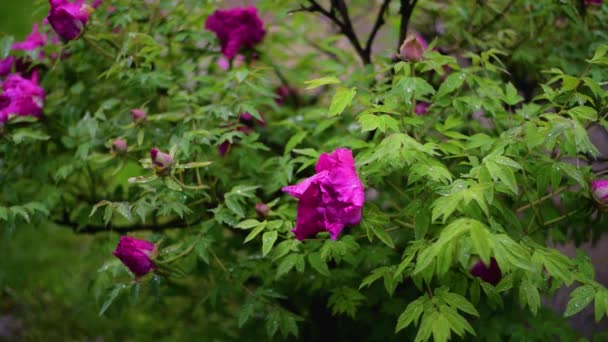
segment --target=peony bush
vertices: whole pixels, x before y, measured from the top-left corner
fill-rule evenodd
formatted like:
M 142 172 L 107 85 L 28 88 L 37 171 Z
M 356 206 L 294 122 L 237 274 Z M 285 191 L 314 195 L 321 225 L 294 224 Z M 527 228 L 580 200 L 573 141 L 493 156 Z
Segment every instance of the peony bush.
M 76 315 L 65 323 L 80 326 L 57 337 L 80 340 L 100 336 L 109 340 L 161 338 L 183 340 L 437 340 L 576 340 L 581 337 L 600 340 L 607 335 L 568 324 L 567 318 L 591 310 L 597 323 L 608 315 L 608 290 L 597 274 L 605 265 L 594 263 L 582 249 L 569 256 L 559 246 L 598 242 L 605 230 L 608 187 L 605 144 L 608 112 L 608 5 L 600 1 L 486 1 L 347 0 L 255 1 L 247 5 L 207 0 L 50 0 L 39 5 L 47 15 L 22 42 L 4 34 L 0 43 L 0 223 L 7 236 L 18 236 L 28 226 L 43 231 L 70 230 L 90 247 L 95 260 L 76 292 L 95 304 L 101 330 L 82 328 Z M 564 311 L 549 305 L 561 288 L 571 289 Z M 48 248 L 42 238 L 17 248 L 36 252 Z M 47 261 L 51 269 L 61 264 L 56 259 Z M 10 287 L 15 287 L 10 277 L 0 277 Z

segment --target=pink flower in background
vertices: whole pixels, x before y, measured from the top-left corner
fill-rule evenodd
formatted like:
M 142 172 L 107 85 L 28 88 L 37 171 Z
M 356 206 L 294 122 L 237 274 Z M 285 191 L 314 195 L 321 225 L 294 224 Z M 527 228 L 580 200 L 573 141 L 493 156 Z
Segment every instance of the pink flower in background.
M 348 148 L 339 148 L 330 154 L 322 153 L 315 168 L 316 174 L 298 184 L 285 187 L 281 190 L 299 199 L 296 226 L 293 231 L 299 241 L 308 237 L 313 236 L 320 232 L 327 231 L 333 240 L 337 239 L 345 225 L 359 223 L 362 216 L 362 209 L 365 199 L 364 188 L 357 174 L 352 153 Z
M 416 115 L 423 116 L 421 115 L 426 115 L 430 106 L 430 103 L 426 102 L 421 102 L 417 103 L 414 111 Z
M 39 24 L 35 23 L 32 28 L 32 32 L 27 36 L 25 40 L 21 42 L 17 42 L 12 45 L 12 50 L 32 51 L 36 50 L 36 49 L 45 45 L 47 40 L 47 34 L 41 34 L 39 30 Z
M 120 139 L 121 138 L 114 140 L 114 142 L 112 144 L 112 150 L 119 153 L 123 153 L 127 152 L 128 147 L 127 143 L 124 139 Z
M 473 276 L 480 278 L 484 281 L 489 283 L 495 286 L 499 283 L 502 277 L 502 274 L 497 262 L 494 258 L 491 258 L 489 265 L 485 265 L 481 260 L 477 261 L 471 269 L 470 272 Z
M 295 91 L 288 86 L 284 85 L 280 85 L 275 91 L 275 94 L 279 97 L 275 99 L 275 101 L 280 107 L 286 103 L 292 98 L 295 96 Z
M 2 85 L 3 92 L 0 96 L 0 116 L 4 122 L 8 119 L 10 115 L 42 117 L 42 111 L 44 102 L 45 94 L 44 90 L 38 85 L 38 75 L 35 71 L 31 80 L 23 77 L 17 74 L 13 74 L 9 75 Z
M 223 55 L 219 57 L 217 61 L 217 65 L 223 70 L 229 70 L 230 68 L 230 61 L 227 57 Z M 233 62 L 233 67 L 237 68 L 242 66 L 245 65 L 246 61 L 246 57 L 242 54 L 238 54 L 234 57 Z
M 585 5 L 590 6 L 601 6 L 603 1 L 604 0 L 585 0 Z
M 608 204 L 608 180 L 596 180 L 592 181 L 592 194 L 595 199 L 599 202 L 603 204 Z
M 103 3 L 103 0 L 93 0 L 92 4 L 91 2 L 91 7 L 96 9 L 97 8 Z
M 136 108 L 138 109 L 133 109 L 130 111 L 132 116 L 132 120 L 137 123 L 140 122 L 145 121 L 147 118 L 147 114 L 145 110 L 144 109 Z
M 155 266 L 151 258 L 155 253 L 155 245 L 152 243 L 145 240 L 142 240 L 127 236 L 122 236 L 113 254 L 138 277 L 140 277 L 146 274 L 155 268 Z
M 162 152 L 157 148 L 156 147 L 151 149 L 150 154 L 153 165 L 157 168 L 161 170 L 166 170 L 170 168 L 173 163 L 173 158 L 168 154 Z
M 261 121 L 255 118 L 248 112 L 244 112 L 239 117 L 239 121 L 236 128 L 236 131 L 242 132 L 247 135 L 254 131 L 255 126 L 265 126 L 266 124 L 265 119 L 264 121 L 264 117 L 260 112 Z M 225 156 L 229 150 L 232 145 L 231 141 L 225 141 L 220 144 L 218 149 L 221 156 Z
M 424 52 L 428 46 L 426 42 L 422 36 L 418 34 L 410 34 L 404 41 L 399 49 L 399 53 L 401 58 L 407 61 L 418 61 L 422 59 Z
M 258 15 L 257 9 L 252 6 L 248 7 L 238 7 L 226 10 L 217 10 L 207 18 L 205 25 L 205 29 L 214 32 L 220 41 L 222 53 L 229 59 L 233 59 L 242 48 L 251 48 L 262 41 L 266 33 L 263 22 Z
M 50 24 L 58 35 L 65 41 L 73 40 L 79 36 L 83 30 L 88 20 L 91 9 L 91 7 L 82 0 L 75 0 L 73 3 L 68 0 L 49 0 L 50 6 L 50 10 L 47 19 Z
M 270 212 L 270 208 L 267 204 L 263 203 L 257 203 L 255 206 L 255 210 L 259 217 L 266 217 L 268 216 Z

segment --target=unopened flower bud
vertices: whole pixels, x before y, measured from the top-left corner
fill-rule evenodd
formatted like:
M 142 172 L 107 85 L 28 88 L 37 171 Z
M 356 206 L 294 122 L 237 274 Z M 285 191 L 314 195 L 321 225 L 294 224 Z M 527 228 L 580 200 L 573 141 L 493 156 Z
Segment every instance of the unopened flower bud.
M 157 147 L 151 149 L 150 154 L 154 169 L 162 174 L 166 174 L 166 173 L 171 167 L 173 163 L 173 158 L 168 154 L 161 152 Z
M 120 139 L 121 138 L 114 140 L 114 142 L 112 144 L 112 150 L 117 153 L 123 153 L 127 152 L 128 147 L 127 143 L 124 139 Z
M 596 180 L 592 181 L 592 195 L 594 199 L 595 199 L 597 203 L 603 206 L 608 206 L 608 179 L 606 180 Z
M 257 214 L 261 217 L 267 217 L 270 211 L 270 207 L 267 204 L 263 203 L 257 203 L 255 206 L 255 210 Z
M 497 262 L 494 258 L 490 258 L 490 265 L 485 265 L 482 260 L 478 260 L 473 266 L 470 271 L 471 275 L 479 278 L 495 286 L 499 283 L 502 278 L 502 274 Z
M 72 40 L 76 38 L 82 33 L 91 13 L 92 7 L 87 4 L 83 1 L 79 1 L 71 2 L 67 0 L 49 0 L 50 6 L 50 10 L 47 19 L 50 24 L 58 35 L 65 41 Z
M 156 253 L 154 244 L 146 240 L 142 240 L 127 236 L 122 236 L 113 254 L 138 277 L 140 277 L 146 274 L 155 268 L 154 263 L 152 259 Z
M 136 122 L 136 123 L 145 121 L 147 118 L 146 110 L 137 108 L 138 109 L 132 109 L 131 112 L 133 121 Z
M 423 38 L 418 35 L 409 35 L 404 41 L 399 49 L 399 53 L 401 58 L 407 61 L 413 61 L 415 62 L 421 60 L 427 45 Z

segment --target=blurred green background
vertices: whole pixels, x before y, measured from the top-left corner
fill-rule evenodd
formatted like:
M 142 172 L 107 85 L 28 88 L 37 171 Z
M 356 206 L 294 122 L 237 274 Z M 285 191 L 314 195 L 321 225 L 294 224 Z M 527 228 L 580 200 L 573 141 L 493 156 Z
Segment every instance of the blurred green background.
M 0 32 L 3 34 L 13 35 L 16 40 L 22 40 L 31 31 L 31 27 L 34 22 L 44 19 L 46 7 L 41 4 L 46 4 L 46 0 L 0 0 L 0 4 L 2 9 L 0 12 Z

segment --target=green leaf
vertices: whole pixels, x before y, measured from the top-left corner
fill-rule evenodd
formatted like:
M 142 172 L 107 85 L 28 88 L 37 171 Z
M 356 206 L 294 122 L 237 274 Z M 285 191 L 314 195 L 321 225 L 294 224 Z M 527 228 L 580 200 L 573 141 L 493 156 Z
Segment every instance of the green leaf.
M 399 124 L 397 120 L 388 115 L 383 115 L 363 114 L 357 119 L 361 125 L 362 132 L 372 131 L 376 129 L 383 133 L 390 129 L 391 130 L 397 132 L 399 129 Z
M 494 163 L 493 161 L 486 161 L 485 164 L 486 167 L 491 176 L 495 181 L 500 180 L 513 194 L 518 195 L 518 190 L 517 183 L 513 171 L 508 167 Z
M 330 272 L 328 268 L 327 264 L 321 257 L 319 253 L 315 252 L 308 255 L 308 259 L 309 263 L 312 267 L 314 269 L 321 274 L 325 276 L 330 276 Z
M 604 289 L 600 289 L 597 293 L 595 297 L 595 305 L 594 309 L 595 315 L 595 322 L 599 322 L 608 311 L 608 292 Z
M 51 138 L 50 136 L 38 131 L 35 131 L 28 128 L 16 130 L 11 134 L 13 141 L 17 144 L 28 141 L 28 140 L 35 141 L 45 141 Z
M 471 302 L 468 301 L 464 296 L 454 293 L 449 292 L 441 294 L 441 298 L 449 305 L 454 308 L 469 314 L 479 317 L 479 313 L 478 312 Z
M 521 302 L 523 306 L 527 305 L 532 313 L 536 315 L 541 304 L 540 300 L 540 296 L 537 287 L 532 284 L 529 280 L 523 280 L 520 285 L 519 292 L 520 304 Z
M 277 239 L 278 235 L 277 231 L 271 231 L 269 232 L 265 232 L 262 237 L 262 248 L 263 256 L 266 256 L 271 250 L 273 246 Z
M 566 307 L 564 314 L 565 317 L 569 317 L 574 315 L 584 309 L 594 298 L 596 294 L 596 291 L 594 287 L 590 285 L 584 285 L 575 289 L 570 295 L 570 299 Z
M 416 325 L 418 320 L 424 309 L 424 304 L 427 299 L 427 296 L 423 296 L 410 303 L 399 317 L 395 331 L 395 333 L 398 332 L 413 323 Z
M 571 108 L 566 112 L 571 116 L 571 117 L 577 120 L 582 121 L 592 121 L 597 120 L 597 112 L 598 111 L 593 108 L 586 106 L 579 106 Z
M 285 146 L 284 154 L 287 154 L 292 151 L 294 147 L 301 143 L 308 134 L 306 131 L 300 131 L 294 135 L 290 138 Z
M 391 248 L 395 248 L 394 242 L 393 241 L 390 235 L 380 227 L 377 225 L 372 224 L 368 226 L 372 232 L 384 243 Z
M 470 234 L 474 249 L 484 262 L 487 266 L 490 262 L 491 253 L 493 248 L 493 243 L 492 236 L 485 227 L 478 225 L 473 225 L 470 230 Z
M 267 224 L 267 221 L 264 221 L 250 232 L 245 239 L 243 243 L 246 243 L 250 241 L 256 237 L 257 235 L 263 231 Z
M 439 99 L 451 93 L 457 89 L 461 87 L 466 78 L 466 73 L 462 72 L 457 72 L 449 75 L 442 83 L 437 92 L 436 98 Z
M 244 229 L 250 229 L 258 226 L 262 223 L 255 219 L 248 219 L 246 220 L 241 222 L 235 226 L 235 228 Z
M 313 89 L 324 85 L 333 84 L 338 84 L 342 82 L 337 78 L 332 76 L 333 77 L 325 77 L 311 80 L 303 82 L 308 86 L 304 89 Z
M 330 106 L 328 113 L 329 116 L 333 116 L 341 114 L 352 102 L 357 93 L 355 88 L 349 88 L 339 87 L 333 97 Z
M 99 315 L 102 316 L 118 296 L 122 290 L 126 287 L 124 284 L 118 284 L 112 289 L 106 297 L 102 306 L 99 312 Z

